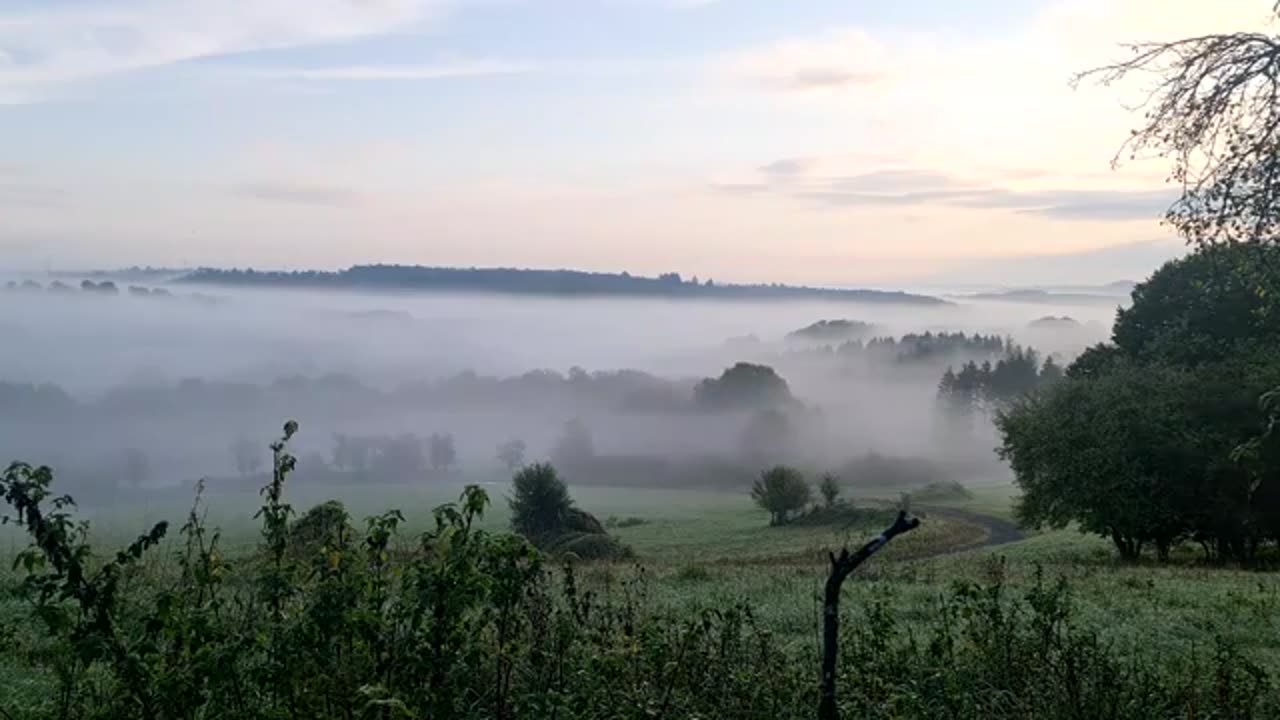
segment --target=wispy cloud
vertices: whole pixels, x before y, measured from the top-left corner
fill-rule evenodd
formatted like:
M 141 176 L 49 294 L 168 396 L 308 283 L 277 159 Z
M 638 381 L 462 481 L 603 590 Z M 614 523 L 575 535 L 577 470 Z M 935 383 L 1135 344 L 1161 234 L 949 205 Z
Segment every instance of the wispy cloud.
M 870 34 L 856 28 L 830 33 L 821 37 L 782 41 L 768 46 L 748 50 L 719 58 L 716 63 L 721 72 L 735 78 L 744 79 L 768 90 L 788 92 L 831 91 L 880 83 L 892 75 L 892 68 L 887 58 L 887 48 Z
M 255 0 L 251 2 L 214 2 L 207 0 L 102 0 L 84 3 L 0 12 L 0 102 L 34 101 L 54 92 L 64 84 L 117 73 L 230 54 L 337 42 L 409 29 L 432 19 L 443 6 L 446 0 Z
M 814 163 L 808 158 L 783 158 L 760 167 L 758 171 L 768 177 L 781 178 L 801 175 L 810 169 Z
M 361 202 L 362 195 L 353 189 L 342 187 L 283 182 L 243 183 L 232 189 L 238 195 L 268 202 L 335 208 L 343 208 L 355 206 Z
M 791 70 L 762 74 L 758 79 L 761 84 L 770 88 L 786 91 L 805 91 L 843 88 L 852 86 L 867 85 L 883 80 L 884 76 L 876 73 L 855 71 L 834 67 L 802 67 Z
M 815 161 L 799 163 L 793 159 L 783 159 L 758 168 L 756 180 L 715 184 L 719 191 L 734 195 L 771 194 L 840 207 L 873 207 L 938 205 L 961 208 L 1006 210 L 1058 220 L 1135 220 L 1160 218 L 1178 194 L 1174 189 L 1088 189 L 1066 188 L 1014 189 L 929 169 L 909 168 L 884 168 L 852 175 L 820 175 L 809 172 Z
M 494 60 L 477 60 L 418 65 L 365 65 L 334 67 L 257 69 L 249 72 L 254 76 L 284 79 L 314 81 L 360 81 L 364 80 L 417 81 L 486 76 L 523 74 L 534 70 L 531 65 Z

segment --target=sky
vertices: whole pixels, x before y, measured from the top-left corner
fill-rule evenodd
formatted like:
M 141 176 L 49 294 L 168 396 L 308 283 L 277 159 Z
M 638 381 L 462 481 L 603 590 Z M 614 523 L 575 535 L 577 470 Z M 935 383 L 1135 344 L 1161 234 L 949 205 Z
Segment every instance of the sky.
M 1110 163 L 1131 126 L 1142 86 L 1069 86 L 1072 73 L 1125 57 L 1120 43 L 1243 29 L 1272 32 L 1271 0 L 731 0 L 0 0 L 0 268 L 33 270 L 145 265 L 337 268 L 371 261 L 460 266 L 562 267 L 653 274 L 670 271 L 722 280 L 877 286 L 917 283 L 1087 283 L 1139 278 L 1183 248 L 1158 219 L 1173 197 L 1160 160 Z

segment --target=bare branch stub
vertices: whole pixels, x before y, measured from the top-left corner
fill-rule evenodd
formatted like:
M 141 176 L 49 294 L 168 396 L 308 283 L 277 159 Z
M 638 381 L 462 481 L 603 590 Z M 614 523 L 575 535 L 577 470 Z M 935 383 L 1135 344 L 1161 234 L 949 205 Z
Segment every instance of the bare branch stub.
M 823 652 L 820 703 L 818 713 L 819 720 L 838 720 L 839 712 L 836 700 L 836 673 L 838 657 L 839 617 L 840 592 L 844 581 L 855 569 L 890 542 L 894 537 L 919 527 L 920 521 L 916 518 L 910 518 L 901 510 L 893 524 L 880 535 L 851 554 L 847 547 L 841 549 L 840 554 L 829 553 L 831 568 L 825 586 L 823 620 Z

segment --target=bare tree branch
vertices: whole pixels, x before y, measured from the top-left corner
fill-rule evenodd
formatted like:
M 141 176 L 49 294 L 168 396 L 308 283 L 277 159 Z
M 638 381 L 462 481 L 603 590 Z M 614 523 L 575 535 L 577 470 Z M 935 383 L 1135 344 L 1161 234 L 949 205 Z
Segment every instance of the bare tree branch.
M 1280 36 L 1243 32 L 1200 36 L 1170 42 L 1129 44 L 1133 58 L 1080 73 L 1071 82 L 1076 86 L 1087 80 L 1109 85 L 1138 75 L 1155 77 L 1138 108 L 1143 111 L 1143 122 L 1122 145 L 1112 163 L 1148 156 L 1170 158 L 1173 166 L 1168 180 L 1181 186 L 1181 196 L 1166 212 L 1166 221 L 1191 244 L 1201 247 L 1241 243 L 1280 243 L 1280 83 Z

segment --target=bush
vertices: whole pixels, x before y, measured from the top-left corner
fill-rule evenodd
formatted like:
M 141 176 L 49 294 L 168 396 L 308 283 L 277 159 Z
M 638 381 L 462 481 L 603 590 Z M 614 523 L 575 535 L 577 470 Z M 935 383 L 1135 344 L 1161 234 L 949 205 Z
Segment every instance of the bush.
M 561 557 L 572 558 L 584 561 L 614 561 L 631 559 L 635 557 L 633 550 L 613 537 L 604 533 L 570 532 L 559 537 L 545 549 L 548 553 Z
M 566 513 L 563 525 L 562 532 L 580 533 L 602 535 L 606 533 L 605 528 L 594 515 L 578 508 L 570 507 Z
M 311 508 L 289 526 L 289 543 L 294 553 L 301 557 L 317 554 L 325 545 L 339 545 L 350 541 L 354 534 L 354 529 L 351 525 L 344 504 L 336 500 L 329 500 Z
M 525 467 L 514 475 L 515 497 L 510 500 L 512 512 L 512 528 L 542 550 L 557 555 L 572 555 L 582 560 L 617 560 L 631 557 L 631 550 L 609 535 L 597 518 L 588 512 L 575 507 L 566 487 L 553 466 L 542 463 Z

